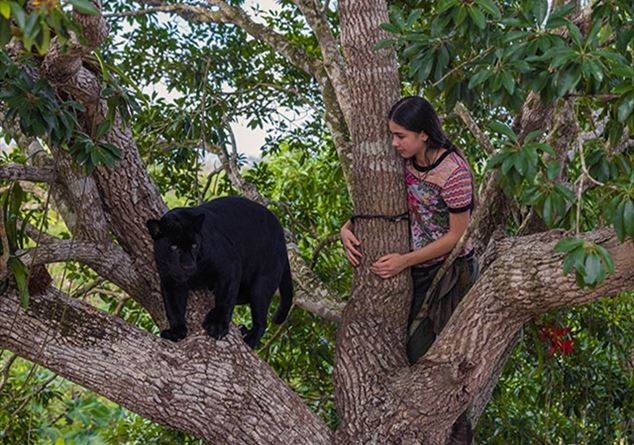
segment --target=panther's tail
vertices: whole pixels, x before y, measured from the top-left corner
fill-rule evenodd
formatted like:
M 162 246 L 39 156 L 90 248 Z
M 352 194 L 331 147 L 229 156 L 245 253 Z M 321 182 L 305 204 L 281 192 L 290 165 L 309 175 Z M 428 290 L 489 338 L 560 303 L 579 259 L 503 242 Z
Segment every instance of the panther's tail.
M 292 305 L 293 289 L 293 284 L 291 275 L 290 266 L 287 259 L 279 287 L 280 297 L 280 304 L 272 318 L 272 321 L 277 324 L 281 324 L 286 318 Z

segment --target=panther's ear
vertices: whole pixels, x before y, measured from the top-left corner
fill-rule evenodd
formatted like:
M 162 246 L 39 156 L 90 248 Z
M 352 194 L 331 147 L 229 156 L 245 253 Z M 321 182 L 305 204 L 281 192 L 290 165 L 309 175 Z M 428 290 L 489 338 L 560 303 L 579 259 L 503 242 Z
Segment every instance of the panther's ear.
M 205 218 L 205 214 L 201 214 L 197 215 L 193 218 L 192 223 L 194 230 L 199 233 L 201 230 L 203 222 Z
M 146 221 L 146 225 L 151 236 L 154 240 L 157 240 L 161 236 L 159 220 L 154 219 L 150 219 Z

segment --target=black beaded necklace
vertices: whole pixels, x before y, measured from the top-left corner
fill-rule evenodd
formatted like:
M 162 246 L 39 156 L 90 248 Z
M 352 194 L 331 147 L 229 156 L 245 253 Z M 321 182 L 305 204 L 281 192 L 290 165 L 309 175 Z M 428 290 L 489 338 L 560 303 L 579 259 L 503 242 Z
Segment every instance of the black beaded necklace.
M 446 149 L 446 151 L 439 156 L 433 163 L 427 166 L 422 166 L 417 163 L 415 157 L 412 157 L 412 164 L 413 168 L 419 172 L 425 173 L 431 170 L 439 165 L 452 151 L 451 149 Z

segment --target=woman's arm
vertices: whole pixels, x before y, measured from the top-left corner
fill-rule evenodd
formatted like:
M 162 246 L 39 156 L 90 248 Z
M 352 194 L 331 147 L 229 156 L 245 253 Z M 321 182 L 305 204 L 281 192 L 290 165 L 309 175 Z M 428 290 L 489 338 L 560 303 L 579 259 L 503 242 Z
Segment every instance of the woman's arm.
M 447 254 L 451 252 L 468 226 L 470 218 L 470 212 L 467 211 L 459 213 L 449 213 L 449 231 L 440 238 L 421 248 L 405 254 L 394 253 L 383 256 L 372 265 L 370 269 L 373 272 L 383 278 L 389 278 L 399 273 L 406 268 L 422 263 Z

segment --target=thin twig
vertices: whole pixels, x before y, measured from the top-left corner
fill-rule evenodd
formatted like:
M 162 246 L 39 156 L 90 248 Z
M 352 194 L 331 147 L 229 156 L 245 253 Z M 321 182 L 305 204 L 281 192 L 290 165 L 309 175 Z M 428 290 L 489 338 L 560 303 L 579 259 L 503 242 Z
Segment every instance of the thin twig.
M 207 140 L 206 137 L 206 108 L 207 86 L 207 79 L 210 66 L 212 59 L 208 57 L 200 87 L 202 90 L 202 94 L 200 107 L 201 121 L 201 140 L 203 147 L 203 151 L 206 151 Z M 199 156 L 196 156 L 196 167 L 195 182 L 196 190 L 198 193 L 198 204 L 202 204 L 204 195 L 205 194 L 201 192 L 198 180 L 198 173 L 200 169 L 200 161 Z
M 293 304 L 290 309 L 288 314 L 286 318 L 276 331 L 267 342 L 267 343 L 257 350 L 259 355 L 263 353 L 268 356 L 270 352 L 270 348 L 274 342 L 286 329 L 295 305 Z
M 76 289 L 71 296 L 71 298 L 77 299 L 85 297 L 89 294 L 96 288 L 105 282 L 105 278 L 99 278 L 91 282 Z
M 319 258 L 321 251 L 327 246 L 333 243 L 338 241 L 341 237 L 337 234 L 331 235 L 321 240 L 317 245 L 314 251 L 310 267 L 313 270 Z
M 491 47 L 470 59 L 460 64 L 448 72 L 444 75 L 437 81 L 430 85 L 432 88 L 435 87 L 456 71 L 463 68 L 464 66 L 481 58 L 485 56 L 497 48 Z
M 211 185 L 212 179 L 217 175 L 225 169 L 221 165 L 212 170 L 209 174 L 201 195 L 202 199 L 204 200 L 207 193 L 208 192 Z
M 534 207 L 531 207 L 528 213 L 521 223 L 519 227 L 518 226 L 517 234 L 518 236 L 523 234 L 529 222 L 533 217 L 535 212 Z
M 8 380 L 8 378 L 12 364 L 14 363 L 18 356 L 16 354 L 12 354 L 9 358 L 3 369 L 2 374 L 2 380 L 0 383 L 0 393 L 2 393 L 2 391 Z
M 59 376 L 57 374 L 53 374 L 53 375 L 43 382 L 28 396 L 24 398 L 22 402 L 13 412 L 8 418 L 13 418 L 38 394 L 46 388 L 49 384 Z M 9 423 L 0 434 L 0 437 L 4 437 L 7 431 L 10 427 L 12 423 Z

